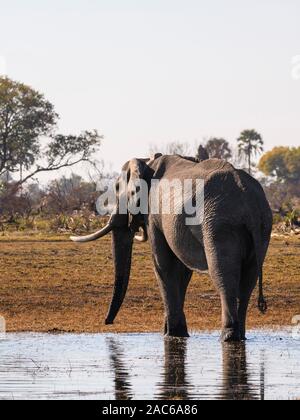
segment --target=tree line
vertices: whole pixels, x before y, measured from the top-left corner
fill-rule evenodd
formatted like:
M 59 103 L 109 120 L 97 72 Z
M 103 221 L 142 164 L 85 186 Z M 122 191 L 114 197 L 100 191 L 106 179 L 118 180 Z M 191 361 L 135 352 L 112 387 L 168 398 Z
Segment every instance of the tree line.
M 98 178 L 87 181 L 77 175 L 59 178 L 42 187 L 35 181 L 37 175 L 43 172 L 53 172 L 63 168 L 71 168 L 83 162 L 96 167 L 95 155 L 100 149 L 104 137 L 95 130 L 87 130 L 78 134 L 62 134 L 58 132 L 59 117 L 53 105 L 39 92 L 28 86 L 5 77 L 0 77 L 0 218 L 12 221 L 20 216 L 29 218 L 40 214 L 53 215 L 70 214 L 83 209 L 95 214 L 95 202 L 97 195 L 97 182 L 103 174 L 98 172 Z M 297 212 L 300 207 L 300 147 L 277 147 L 265 153 L 262 135 L 253 129 L 243 130 L 237 140 L 234 148 L 226 138 L 213 137 L 201 143 L 194 154 L 200 161 L 204 157 L 223 159 L 259 178 L 265 189 L 274 212 L 283 215 L 289 212 Z M 150 153 L 158 151 L 166 154 L 193 155 L 189 143 L 173 141 L 162 150 L 153 144 L 150 148 Z

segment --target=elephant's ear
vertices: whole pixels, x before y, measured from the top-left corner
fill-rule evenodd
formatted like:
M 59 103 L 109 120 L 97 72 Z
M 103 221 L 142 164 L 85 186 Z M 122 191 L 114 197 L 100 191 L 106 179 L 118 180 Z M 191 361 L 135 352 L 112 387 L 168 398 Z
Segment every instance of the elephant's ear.
M 129 162 L 128 166 L 127 175 L 129 200 L 137 199 L 135 204 L 138 209 L 140 206 L 140 191 L 143 186 L 142 182 L 147 182 L 143 184 L 148 186 L 149 178 L 149 174 L 148 159 L 134 159 Z M 144 217 L 142 213 L 136 214 L 132 214 L 129 209 L 128 216 L 128 221 L 129 225 L 133 230 L 138 231 L 141 226 L 143 225 Z M 148 213 L 148 205 L 145 209 Z M 149 203 L 142 203 L 142 205 L 146 205 Z
M 127 166 L 128 176 L 128 182 L 133 180 L 136 179 L 143 179 L 147 181 L 148 183 L 149 179 L 149 164 L 156 160 L 157 159 L 163 156 L 161 153 L 156 153 L 152 155 L 151 155 L 150 159 L 132 159 L 132 160 L 128 162 Z
M 129 172 L 128 177 L 128 182 L 134 182 L 134 180 L 139 179 L 143 179 L 144 176 L 147 168 L 147 161 L 142 159 L 134 159 L 129 162 L 129 166 L 128 171 Z
M 156 153 L 152 155 L 151 154 L 150 161 L 153 161 L 163 156 L 163 154 L 161 153 Z

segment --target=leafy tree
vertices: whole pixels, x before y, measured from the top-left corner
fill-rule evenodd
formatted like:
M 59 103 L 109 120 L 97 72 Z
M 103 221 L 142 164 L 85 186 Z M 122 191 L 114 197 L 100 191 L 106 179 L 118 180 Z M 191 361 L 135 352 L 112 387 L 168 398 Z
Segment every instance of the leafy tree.
M 56 123 L 58 117 L 51 103 L 45 100 L 42 95 L 25 85 L 12 81 L 7 78 L 0 78 L 0 174 L 4 171 L 9 171 L 14 172 L 21 163 L 25 169 L 29 169 L 33 165 L 36 156 L 40 151 L 39 138 L 44 135 L 48 135 Z
M 102 138 L 96 130 L 83 132 L 80 136 L 55 134 L 58 118 L 53 105 L 40 93 L 28 86 L 5 77 L 0 77 L 0 176 L 8 172 L 12 173 L 20 172 L 20 179 L 17 185 L 21 185 L 40 172 L 51 171 L 73 166 L 80 162 L 91 162 L 91 157 L 97 150 L 101 143 Z M 26 171 L 25 177 L 22 172 Z
M 251 170 L 252 166 L 252 157 L 256 156 L 263 151 L 263 147 L 264 143 L 261 135 L 254 130 L 244 130 L 238 139 L 238 148 L 240 157 L 242 157 L 247 161 L 249 174 L 253 171 Z
M 258 167 L 264 174 L 268 176 L 275 177 L 280 181 L 300 181 L 300 147 L 296 148 L 282 147 L 275 147 L 275 148 L 263 155 L 259 163 Z
M 292 182 L 285 183 L 278 181 L 269 184 L 264 187 L 267 197 L 272 209 L 277 213 L 283 216 L 290 212 L 294 209 L 300 211 L 300 187 L 299 183 Z
M 286 165 L 289 175 L 289 179 L 293 181 L 299 181 L 300 179 L 300 147 L 296 148 L 291 148 L 287 154 L 286 155 L 285 159 Z
M 222 138 L 212 138 L 207 141 L 207 142 L 205 146 L 210 158 L 215 158 L 219 159 L 230 160 L 232 157 L 232 151 L 228 141 Z

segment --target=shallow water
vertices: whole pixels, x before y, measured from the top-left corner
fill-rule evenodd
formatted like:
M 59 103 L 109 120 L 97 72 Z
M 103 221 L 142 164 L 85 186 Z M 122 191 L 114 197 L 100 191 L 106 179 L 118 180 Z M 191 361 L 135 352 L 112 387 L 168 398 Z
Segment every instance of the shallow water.
M 196 334 L 187 340 L 165 339 L 160 334 L 98 335 L 80 335 L 66 334 L 60 335 L 38 334 L 8 334 L 5 340 L 0 340 L 0 399 L 241 399 L 295 399 L 300 397 L 300 340 L 294 338 L 290 332 L 264 332 L 250 332 L 248 343 L 236 345 L 223 345 L 219 342 L 217 333 Z

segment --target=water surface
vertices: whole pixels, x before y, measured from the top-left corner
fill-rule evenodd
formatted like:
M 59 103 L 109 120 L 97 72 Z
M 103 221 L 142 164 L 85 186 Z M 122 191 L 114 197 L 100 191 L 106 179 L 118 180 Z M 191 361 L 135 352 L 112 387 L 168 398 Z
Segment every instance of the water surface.
M 294 338 L 290 332 L 264 332 L 250 332 L 248 341 L 244 344 L 224 345 L 218 341 L 218 333 L 195 334 L 187 340 L 165 339 L 160 334 L 80 335 L 67 334 L 59 335 L 22 333 L 16 334 L 8 334 L 5 340 L 0 340 L 0 399 L 190 399 L 300 399 L 300 341 Z

